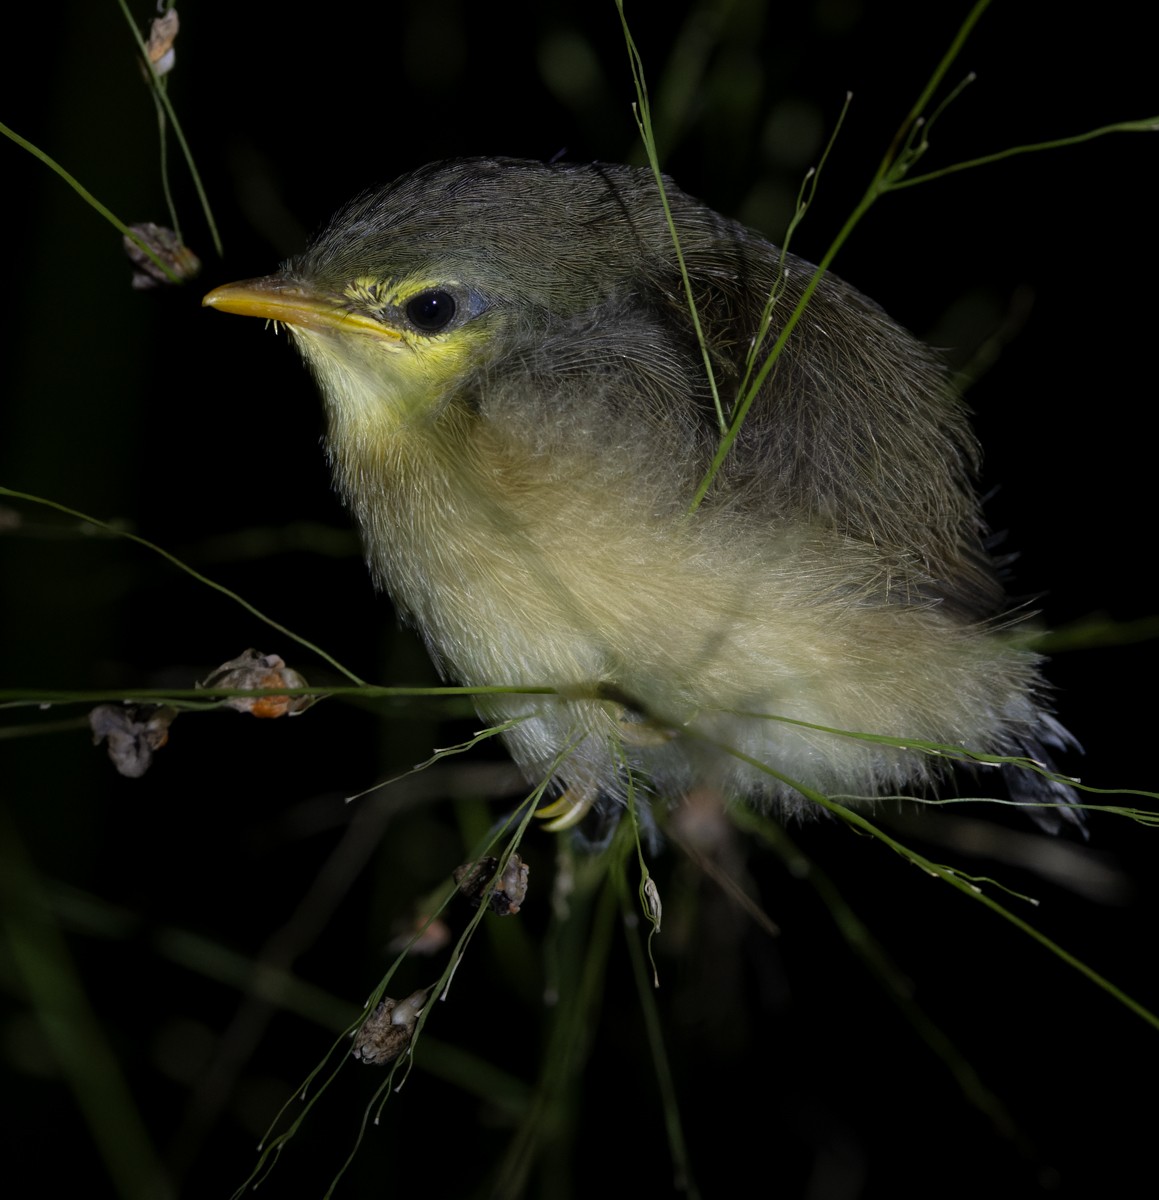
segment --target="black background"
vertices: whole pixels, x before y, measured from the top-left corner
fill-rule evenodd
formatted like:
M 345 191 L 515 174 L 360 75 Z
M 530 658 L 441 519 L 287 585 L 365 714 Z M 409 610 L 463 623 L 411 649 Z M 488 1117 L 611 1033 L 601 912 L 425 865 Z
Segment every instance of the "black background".
M 433 683 L 425 655 L 371 588 L 318 448 L 322 416 L 310 381 L 284 340 L 198 307 L 208 286 L 270 271 L 354 192 L 432 159 L 473 153 L 618 161 L 638 158 L 627 57 L 613 4 L 401 3 L 360 8 L 204 5 L 186 12 L 170 89 L 222 229 L 226 259 L 216 258 L 175 145 L 171 171 L 186 237 L 206 262 L 201 280 L 178 292 L 134 293 L 117 235 L 45 168 L 7 142 L 0 149 L 6 222 L 0 482 L 118 522 L 174 552 L 375 682 Z M 255 722 L 227 713 L 183 717 L 145 779 L 119 778 L 80 721 L 51 734 L 35 728 L 79 716 L 82 707 L 8 711 L 0 771 L 6 840 L 27 854 L 139 1114 L 180 1195 L 227 1195 L 248 1175 L 260 1131 L 386 970 L 393 924 L 467 856 L 466 831 L 504 810 L 503 758 L 485 748 L 387 823 L 351 833 L 349 797 L 476 729 L 441 703 L 367 707 L 329 701 L 296 722 Z M 672 920 L 659 940 L 662 1010 L 695 1177 L 702 1195 L 891 1196 L 919 1187 L 957 1196 L 996 1184 L 1016 1195 L 1114 1193 L 1149 1157 L 1159 1033 L 998 918 L 844 827 L 822 822 L 793 832 L 887 948 L 921 1004 L 1012 1112 L 1022 1140 L 1003 1136 L 976 1110 L 841 940 L 812 890 L 746 835 L 733 839 L 729 864 L 783 931 L 773 941 L 734 913 L 674 849 L 653 863 Z M 883 199 L 841 254 L 836 270 L 961 363 L 998 335 L 1000 354 L 972 388 L 991 523 L 1019 553 L 1010 584 L 1056 630 L 1102 615 L 1108 632 L 1054 657 L 1058 712 L 1087 748 L 1070 766 L 1097 787 L 1151 788 L 1153 646 L 1132 623 L 1151 618 L 1155 278 L 1153 136 L 1132 134 L 998 164 Z M 827 3 L 779 5 L 666 4 L 662 21 L 628 8 L 660 115 L 674 114 L 664 164 L 687 191 L 779 238 L 798 182 L 851 90 L 852 108 L 794 250 L 816 259 L 840 226 L 957 27 L 963 6 Z M 224 598 L 132 543 L 95 536 L 48 508 L 3 500 L 0 686 L 46 690 L 186 686 L 250 644 L 282 654 L 317 684 L 336 676 Z M 928 166 L 1158 113 L 1150 38 L 1133 24 L 1138 6 L 1111 1 L 1073 24 L 1038 6 L 988 12 L 948 78 L 980 77 L 938 122 Z M 0 119 L 54 155 L 122 219 L 164 222 L 153 108 L 115 5 L 59 5 L 34 42 L 7 38 L 0 53 Z M 1144 1003 L 1159 1008 L 1154 962 L 1153 833 L 1117 817 L 1094 818 L 1088 855 L 1111 874 L 1112 891 L 1095 898 L 1029 870 L 1049 852 L 1012 819 L 998 840 L 1022 866 L 971 856 L 958 826 L 934 814 L 904 836 L 936 857 L 1041 898 L 1015 910 Z M 596 1186 L 672 1190 L 672 1172 L 638 1003 L 617 940 L 567 1153 L 558 1151 L 528 1192 L 556 1196 Z M 368 1137 L 338 1194 L 485 1195 L 512 1130 L 490 1106 L 425 1069 L 421 1042 L 414 1074 Z M 427 1033 L 533 1081 L 543 1043 L 541 942 L 548 919 L 553 837 L 536 831 L 525 844 L 534 886 L 517 935 L 528 963 L 513 978 L 501 947 L 477 939 Z M 41 1029 L 16 957 L 3 953 L 3 1090 L 12 1169 L 26 1163 L 47 1191 L 80 1174 L 90 1196 L 117 1194 Z M 378 1075 L 362 1067 L 340 1075 L 264 1187 L 269 1197 L 319 1195 L 345 1158 Z M 240 975 L 288 924 L 297 976 L 336 1000 L 303 1018 L 274 1005 L 245 1027 Z M 317 927 L 294 913 L 330 863 L 340 884 Z M 435 977 L 428 962 L 399 976 L 404 991 Z

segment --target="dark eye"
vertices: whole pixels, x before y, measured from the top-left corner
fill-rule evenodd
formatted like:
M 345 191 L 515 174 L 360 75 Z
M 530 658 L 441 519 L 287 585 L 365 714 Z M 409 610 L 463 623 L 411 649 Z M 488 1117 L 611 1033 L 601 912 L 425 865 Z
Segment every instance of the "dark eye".
M 405 307 L 406 316 L 416 329 L 426 333 L 435 333 L 447 327 L 455 316 L 457 307 L 454 297 L 444 290 L 434 289 L 419 293 L 406 302 Z

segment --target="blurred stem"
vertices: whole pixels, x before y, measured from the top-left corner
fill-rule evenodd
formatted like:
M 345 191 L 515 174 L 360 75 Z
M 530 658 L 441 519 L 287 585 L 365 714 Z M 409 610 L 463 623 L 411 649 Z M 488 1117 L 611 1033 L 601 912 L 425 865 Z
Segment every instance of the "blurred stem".
M 6 810 L 0 808 L 0 885 L 3 901 L 1 917 L 13 964 L 62 1074 L 68 1084 L 119 1196 L 133 1200 L 163 1200 L 173 1194 L 118 1062 L 93 1011 L 62 934 L 52 917 L 41 881 Z
M 730 815 L 737 826 L 760 839 L 776 853 L 794 878 L 805 878 L 823 902 L 842 937 L 895 1003 L 917 1034 L 950 1071 L 968 1102 L 987 1116 L 1002 1135 L 1021 1145 L 1024 1139 L 999 1097 L 984 1084 L 974 1068 L 945 1033 L 913 999 L 911 985 L 830 878 L 808 859 L 777 822 L 750 809 L 737 806 Z
M 572 1141 L 577 1127 L 576 1110 L 582 1102 L 582 1076 L 600 1008 L 618 905 L 617 890 L 611 878 L 624 870 L 626 844 L 619 838 L 606 853 L 578 858 L 570 848 L 561 845 L 561 855 L 570 859 L 556 877 L 574 875 L 574 889 L 566 896 L 566 914 L 558 914 L 548 941 L 554 941 L 560 972 L 549 983 L 555 1004 L 548 1009 L 548 1035 L 541 1059 L 542 1071 L 530 1107 L 505 1156 L 490 1194 L 491 1200 L 513 1200 L 528 1194 L 527 1180 L 538 1159 L 543 1177 L 537 1193 L 564 1200 L 572 1195 Z
M 720 43 L 721 32 L 736 6 L 736 0 L 710 0 L 694 7 L 685 18 L 662 70 L 657 88 L 656 116 L 653 122 L 653 138 L 661 159 L 665 158 L 678 143 L 705 92 L 705 79 L 712 54 Z

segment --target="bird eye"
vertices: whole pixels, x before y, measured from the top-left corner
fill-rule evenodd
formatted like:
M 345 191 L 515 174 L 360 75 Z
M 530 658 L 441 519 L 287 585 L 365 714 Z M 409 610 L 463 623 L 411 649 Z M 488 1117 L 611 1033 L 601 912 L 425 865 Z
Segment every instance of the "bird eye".
M 433 289 L 419 293 L 406 302 L 405 307 L 406 316 L 417 329 L 425 333 L 436 333 L 446 328 L 455 317 L 457 306 L 454 297 L 445 290 Z

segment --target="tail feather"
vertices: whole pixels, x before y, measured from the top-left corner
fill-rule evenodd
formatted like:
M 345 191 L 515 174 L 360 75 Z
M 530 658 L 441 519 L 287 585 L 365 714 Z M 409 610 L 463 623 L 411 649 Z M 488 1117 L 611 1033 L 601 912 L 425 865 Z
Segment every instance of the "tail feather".
M 1003 766 L 1003 773 L 1011 798 L 1018 804 L 1027 806 L 1028 814 L 1041 828 L 1052 834 L 1058 834 L 1068 826 L 1087 840 L 1089 833 L 1079 797 L 1071 786 L 1059 779 L 1050 778 L 1037 772 L 1008 764 Z M 1082 752 L 1082 747 L 1070 732 L 1050 714 L 1041 713 L 1034 734 L 1023 738 L 1019 750 L 1049 772 L 1058 773 L 1052 753 Z

